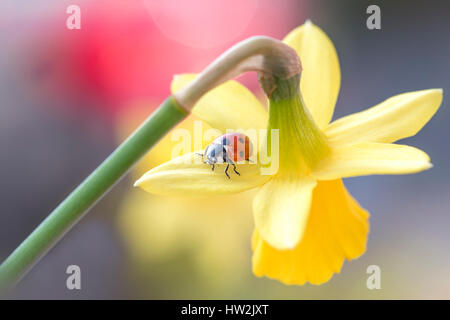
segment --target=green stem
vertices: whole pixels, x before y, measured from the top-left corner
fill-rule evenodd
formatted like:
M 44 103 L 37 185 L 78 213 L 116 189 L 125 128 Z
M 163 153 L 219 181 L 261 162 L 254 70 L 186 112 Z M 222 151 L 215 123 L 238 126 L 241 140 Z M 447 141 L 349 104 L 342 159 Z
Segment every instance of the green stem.
M 21 279 L 42 256 L 55 245 L 62 236 L 83 217 L 87 210 L 91 207 L 152 147 L 179 122 L 189 114 L 178 105 L 174 98 L 170 97 L 125 141 L 92 173 L 46 218 L 0 266 L 0 289 L 14 284 Z

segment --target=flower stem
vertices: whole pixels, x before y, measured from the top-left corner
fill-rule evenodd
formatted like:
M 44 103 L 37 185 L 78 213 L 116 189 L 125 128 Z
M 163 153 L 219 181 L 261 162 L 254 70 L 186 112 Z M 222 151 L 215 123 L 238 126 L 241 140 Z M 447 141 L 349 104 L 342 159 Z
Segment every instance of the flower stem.
M 22 278 L 41 257 L 56 244 L 61 237 L 84 216 L 88 209 L 94 205 L 139 159 L 179 122 L 187 116 L 188 112 L 181 108 L 173 97 L 169 97 L 162 104 L 130 137 L 125 141 L 94 171 L 47 217 L 0 266 L 0 290 L 13 285 Z

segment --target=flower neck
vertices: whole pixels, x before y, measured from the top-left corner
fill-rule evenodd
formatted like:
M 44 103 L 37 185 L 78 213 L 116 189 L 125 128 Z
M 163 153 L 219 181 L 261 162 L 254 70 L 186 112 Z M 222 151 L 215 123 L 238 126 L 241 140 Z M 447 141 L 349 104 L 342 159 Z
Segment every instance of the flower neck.
M 325 135 L 317 126 L 305 105 L 299 89 L 300 74 L 287 79 L 281 79 L 273 76 L 266 78 L 260 76 L 260 82 L 262 87 L 268 96 L 270 103 L 268 132 L 267 139 L 270 147 L 271 129 L 278 129 L 279 139 L 279 173 L 288 174 L 308 174 L 317 162 L 327 155 L 329 151 Z

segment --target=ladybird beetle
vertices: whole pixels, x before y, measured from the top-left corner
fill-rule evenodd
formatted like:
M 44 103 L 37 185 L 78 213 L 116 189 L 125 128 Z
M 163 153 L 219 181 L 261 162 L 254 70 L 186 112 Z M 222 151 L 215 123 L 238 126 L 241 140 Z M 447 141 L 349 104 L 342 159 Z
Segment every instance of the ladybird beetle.
M 211 144 L 207 146 L 203 154 L 198 154 L 203 157 L 204 163 L 211 165 L 213 172 L 216 163 L 226 163 L 225 174 L 229 180 L 230 178 L 228 172 L 229 166 L 232 165 L 234 171 L 237 175 L 241 175 L 236 169 L 235 161 L 236 162 L 244 160 L 249 161 L 249 159 L 252 154 L 253 148 L 250 139 L 245 135 L 241 133 L 227 133 L 215 139 Z

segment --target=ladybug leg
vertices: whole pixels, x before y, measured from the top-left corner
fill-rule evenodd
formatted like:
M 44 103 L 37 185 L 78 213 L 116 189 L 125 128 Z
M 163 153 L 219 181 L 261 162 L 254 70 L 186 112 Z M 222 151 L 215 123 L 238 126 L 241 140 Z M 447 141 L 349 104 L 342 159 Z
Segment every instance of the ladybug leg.
M 223 153 L 222 158 L 222 159 L 224 163 L 227 163 L 227 165 L 225 169 L 225 174 L 229 180 L 230 178 L 230 177 L 228 173 L 229 165 L 229 164 L 231 161 L 228 157 L 226 153 L 226 149 L 224 147 L 222 153 Z
M 213 162 L 211 169 L 213 172 L 215 168 L 215 164 Z
M 228 173 L 229 165 L 228 163 L 225 170 L 225 175 L 226 175 L 229 180 L 230 178 L 230 177 Z
M 226 174 L 229 179 L 229 175 L 228 175 L 227 171 L 230 165 L 230 163 L 233 167 L 234 172 L 238 175 L 240 175 L 240 173 L 236 170 L 236 166 L 235 164 L 228 156 L 224 155 L 224 163 L 225 161 L 227 163 L 227 167 L 225 171 Z
M 227 155 L 227 151 L 224 146 L 222 149 L 222 159 L 223 163 L 230 163 L 231 160 L 230 160 Z
M 236 169 L 236 165 L 233 163 L 232 162 L 234 172 L 238 175 L 240 176 L 240 174 Z
M 255 162 L 249 159 L 245 159 L 247 162 L 253 163 Z
M 196 155 L 201 156 L 203 160 L 204 160 L 204 154 L 200 153 L 196 153 L 198 152 L 194 153 Z M 204 161 L 202 162 L 206 163 Z

